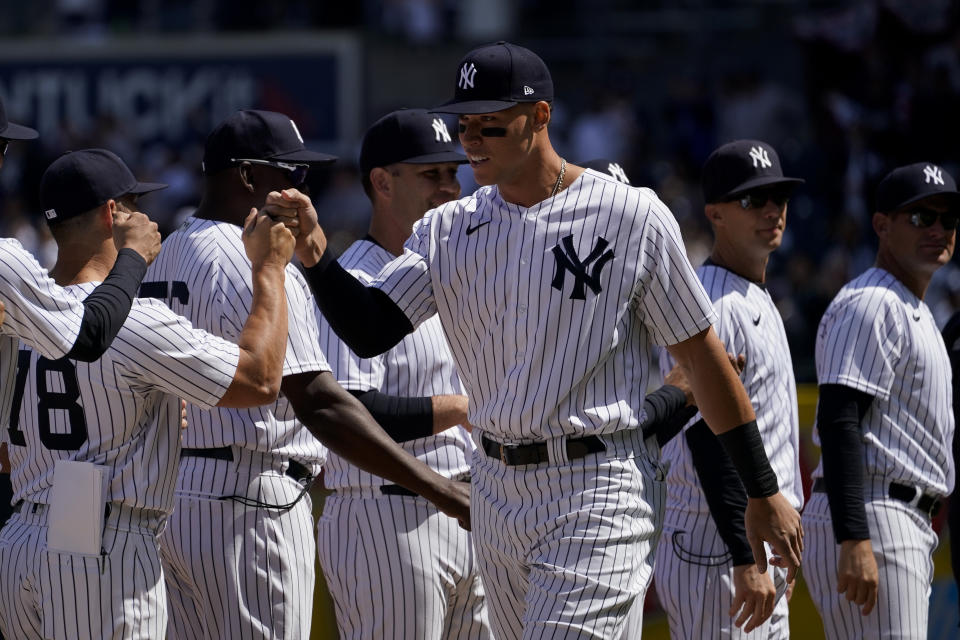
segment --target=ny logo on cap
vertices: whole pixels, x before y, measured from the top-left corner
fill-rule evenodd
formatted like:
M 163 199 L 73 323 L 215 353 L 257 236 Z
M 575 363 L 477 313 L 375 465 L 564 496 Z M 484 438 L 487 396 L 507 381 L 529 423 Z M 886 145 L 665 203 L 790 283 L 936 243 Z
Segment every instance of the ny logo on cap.
M 464 63 L 460 71 L 460 78 L 458 82 L 458 85 L 461 89 L 474 88 L 474 81 L 477 70 L 473 62 L 468 63 Z
M 753 161 L 753 166 L 763 168 L 771 167 L 772 163 L 769 158 L 768 152 L 765 148 L 758 146 L 752 146 L 749 152 L 749 154 Z
M 432 125 L 435 135 L 435 142 L 451 142 L 452 140 L 445 123 L 440 117 L 432 119 Z
M 940 185 L 944 185 L 944 181 L 942 175 L 942 170 L 939 168 L 928 164 L 924 169 L 925 182 L 928 184 L 932 181 L 936 184 Z
M 631 184 L 626 174 L 622 168 L 618 163 L 611 162 L 608 166 L 608 170 L 609 174 L 619 181 L 625 184 Z
M 291 126 L 293 129 L 297 137 L 301 144 L 304 142 L 304 141 L 297 127 L 291 118 L 290 122 Z

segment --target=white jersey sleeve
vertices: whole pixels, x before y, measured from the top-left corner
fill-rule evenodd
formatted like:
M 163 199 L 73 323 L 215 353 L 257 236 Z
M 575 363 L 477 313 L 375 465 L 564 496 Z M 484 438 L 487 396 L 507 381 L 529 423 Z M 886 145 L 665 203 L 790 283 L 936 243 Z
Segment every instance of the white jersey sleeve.
M 895 366 L 900 357 L 903 337 L 902 314 L 891 303 L 885 289 L 867 289 L 847 297 L 843 304 L 831 305 L 823 317 L 818 330 L 817 375 L 819 384 L 839 384 L 887 400 L 896 375 Z
M 430 211 L 414 225 L 412 234 L 405 244 L 404 252 L 401 256 L 385 265 L 372 284 L 385 292 L 401 309 L 415 328 L 427 319 L 437 313 L 437 309 L 430 272 L 430 252 L 432 228 L 432 221 L 439 210 L 435 209 Z
M 24 341 L 46 357 L 53 359 L 62 357 L 72 348 L 80 329 L 84 311 L 82 300 L 66 292 L 54 282 L 32 256 L 15 239 L 0 239 L 0 299 L 4 303 L 6 317 L 0 329 L 0 334 L 12 336 Z
M 665 346 L 682 342 L 710 327 L 717 319 L 708 296 L 688 260 L 676 220 L 662 202 L 650 190 L 644 189 L 651 202 L 649 215 L 645 217 L 645 227 L 638 257 L 641 275 L 635 294 L 638 312 L 656 344 Z

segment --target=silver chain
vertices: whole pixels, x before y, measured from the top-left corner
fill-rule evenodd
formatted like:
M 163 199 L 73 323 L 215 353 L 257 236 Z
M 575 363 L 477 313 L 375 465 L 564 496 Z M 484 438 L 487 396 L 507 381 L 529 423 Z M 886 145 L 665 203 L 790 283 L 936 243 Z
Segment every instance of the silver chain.
M 565 171 L 566 162 L 564 158 L 561 158 L 561 166 L 557 180 L 555 185 L 550 195 L 552 197 L 557 194 L 563 182 Z

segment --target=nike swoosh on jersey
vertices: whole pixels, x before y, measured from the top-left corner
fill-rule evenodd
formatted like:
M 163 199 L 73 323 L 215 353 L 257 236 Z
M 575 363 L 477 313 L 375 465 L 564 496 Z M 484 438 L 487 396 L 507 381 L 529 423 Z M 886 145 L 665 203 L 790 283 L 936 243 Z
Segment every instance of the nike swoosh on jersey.
M 756 326 L 758 326 L 760 322 L 762 315 L 758 315 L 757 318 L 753 319 L 753 324 Z
M 492 220 L 488 220 L 478 224 L 474 226 L 469 226 L 466 228 L 465 235 L 470 235 L 477 230 L 482 227 L 492 222 Z

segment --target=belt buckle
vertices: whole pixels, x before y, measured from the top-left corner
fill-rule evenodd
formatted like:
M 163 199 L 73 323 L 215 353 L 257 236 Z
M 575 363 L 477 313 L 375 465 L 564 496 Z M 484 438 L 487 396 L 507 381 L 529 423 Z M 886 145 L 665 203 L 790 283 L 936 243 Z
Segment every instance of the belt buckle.
M 503 464 L 507 464 L 506 450 L 507 450 L 506 446 L 502 443 L 498 443 L 499 446 L 500 460 Z

